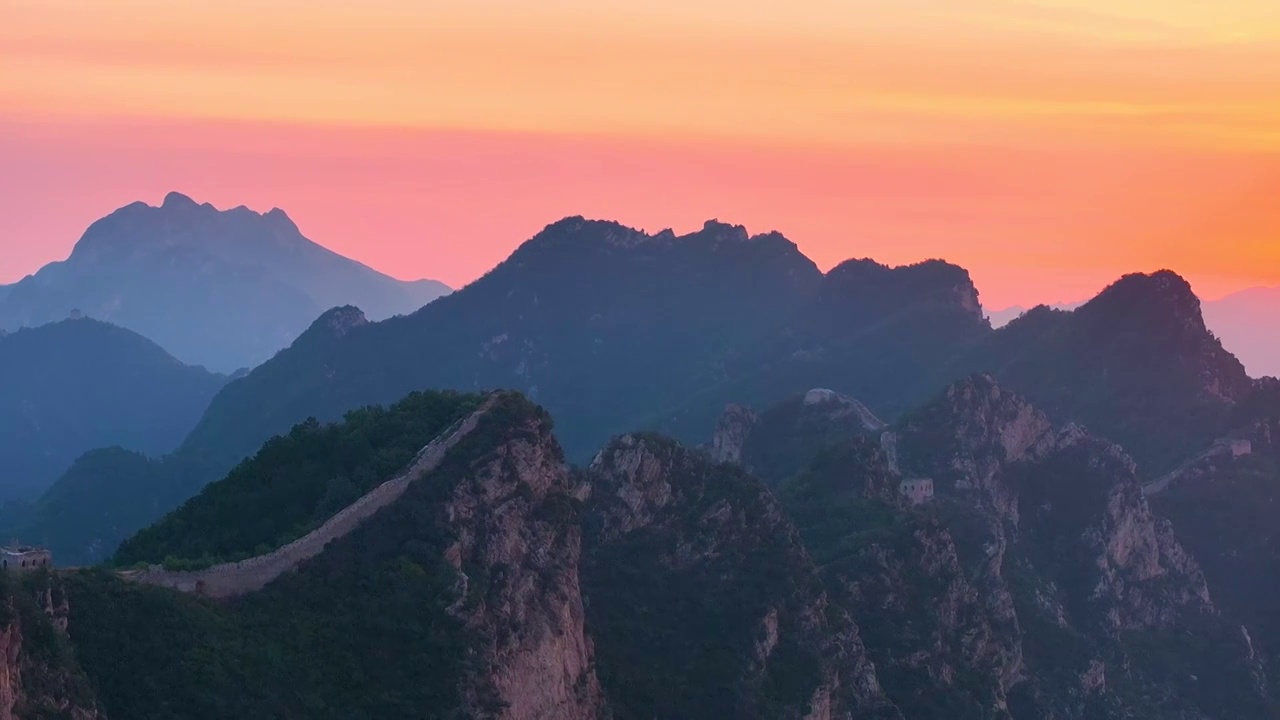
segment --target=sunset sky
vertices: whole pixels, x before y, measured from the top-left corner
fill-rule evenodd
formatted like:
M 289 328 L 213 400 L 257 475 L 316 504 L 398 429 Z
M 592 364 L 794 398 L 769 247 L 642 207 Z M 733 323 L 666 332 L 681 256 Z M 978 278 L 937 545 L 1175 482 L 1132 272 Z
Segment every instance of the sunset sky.
M 898 264 L 940 256 L 971 269 L 988 307 L 1080 299 L 1124 272 L 1169 267 L 1186 275 L 1206 298 L 1280 280 L 1280 3 L 1275 0 L 635 0 L 469 0 L 221 0 L 0 0 L 0 282 L 10 282 L 67 253 L 91 220 L 139 198 L 156 205 L 170 189 L 222 207 L 284 208 L 311 239 L 398 277 L 436 277 L 457 287 L 480 275 L 544 225 L 568 214 L 613 219 L 646 229 L 690 231 L 710 217 L 786 234 L 824 268 L 851 256 Z

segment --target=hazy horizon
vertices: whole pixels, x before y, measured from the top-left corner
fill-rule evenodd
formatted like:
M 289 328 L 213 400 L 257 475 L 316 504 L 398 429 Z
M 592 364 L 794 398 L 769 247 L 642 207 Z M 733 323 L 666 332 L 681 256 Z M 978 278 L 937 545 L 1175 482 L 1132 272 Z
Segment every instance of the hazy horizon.
M 1255 285 L 1231 289 L 1221 289 L 1216 292 L 1202 290 L 1194 280 L 1195 273 L 1184 272 L 1175 267 L 1120 268 L 1109 278 L 1104 277 L 1097 286 L 1081 295 L 1063 298 L 1048 298 L 1028 293 L 1025 300 L 1008 304 L 996 304 L 988 299 L 974 269 L 945 256 L 929 256 L 901 262 L 889 262 L 880 257 L 866 256 L 892 266 L 911 264 L 929 259 L 942 259 L 965 267 L 975 278 L 984 309 L 993 315 L 1010 316 L 1039 305 L 1062 307 L 1080 305 L 1123 274 L 1169 269 L 1187 278 L 1202 301 L 1210 302 L 1220 300 L 1251 291 L 1272 289 L 1279 286 Z M 402 281 L 437 280 L 456 290 L 476 279 L 493 267 L 486 267 L 473 277 L 454 282 L 426 273 L 418 275 L 397 273 L 396 268 L 380 267 L 358 256 L 347 256 L 375 270 Z M 258 206 L 230 202 L 213 204 L 219 212 L 243 205 L 256 212 L 263 213 L 277 207 L 285 212 L 299 227 L 304 236 L 322 246 L 345 255 L 337 246 L 329 245 L 309 234 L 303 222 L 286 208 L 271 204 Z M 42 261 L 38 265 L 9 276 L 0 276 L 0 285 L 13 284 L 34 273 L 49 263 L 65 260 L 80 237 L 78 233 L 60 254 Z M 813 259 L 824 273 L 843 260 L 865 257 L 855 252 L 846 257 L 823 263 L 806 252 L 806 244 L 779 228 L 748 228 L 752 235 L 776 230 L 796 243 L 801 251 Z M 133 202 L 141 202 L 154 207 L 160 205 L 165 194 L 175 191 L 203 204 L 211 201 L 176 189 L 167 191 L 158 198 L 140 198 L 122 203 L 86 221 L 85 228 L 95 221 Z M 714 219 L 739 225 L 733 218 L 714 218 L 708 217 L 684 227 L 671 227 L 678 234 L 693 232 L 707 220 Z M 507 253 L 535 235 L 542 227 L 566 216 L 557 216 L 530 230 L 526 236 L 514 241 Z M 651 233 L 671 226 L 651 226 L 638 228 Z M 508 256 L 504 253 L 493 262 L 495 266 Z M 591 217 L 600 220 L 616 220 L 616 218 Z
M 208 7 L 135 0 L 85 6 L 24 0 L 9 8 L 0 35 L 0 63 L 22 70 L 0 75 L 6 111 L 0 122 L 0 213 L 9 229 L 0 240 L 0 281 L 10 282 L 65 254 L 90 221 L 136 199 L 152 202 L 174 189 L 220 206 L 283 207 L 314 241 L 398 278 L 432 277 L 458 287 L 480 275 L 549 221 L 579 213 L 642 228 L 688 230 L 710 217 L 786 234 L 823 268 L 855 255 L 897 265 L 939 256 L 970 269 L 988 305 L 995 308 L 1084 298 L 1123 273 L 1169 267 L 1186 276 L 1206 298 L 1280 281 L 1280 217 L 1270 210 L 1279 181 L 1280 4 L 1250 0 L 1209 8 L 1195 1 L 981 0 L 961 8 L 935 0 L 847 3 L 819 0 L 769 8 L 715 0 L 601 6 L 576 0 L 531 6 L 511 0 L 465 5 L 384 0 L 356 8 L 335 2 L 299 4 L 290 0 Z

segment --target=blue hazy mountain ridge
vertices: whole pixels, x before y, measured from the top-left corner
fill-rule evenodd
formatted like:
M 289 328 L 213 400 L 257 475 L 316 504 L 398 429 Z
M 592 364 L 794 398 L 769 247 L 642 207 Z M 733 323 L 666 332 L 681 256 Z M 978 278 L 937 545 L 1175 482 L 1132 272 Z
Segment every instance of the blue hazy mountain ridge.
M 13 285 L 0 287 L 0 330 L 36 326 L 66 318 L 73 310 L 135 331 L 153 340 L 182 361 L 225 372 L 258 365 L 294 340 L 320 314 L 331 307 L 354 303 L 376 320 L 411 312 L 449 292 L 448 287 L 434 280 L 400 281 L 309 241 L 280 208 L 262 214 L 242 206 L 223 211 L 178 193 L 169 193 L 158 208 L 136 201 L 97 221 L 88 228 L 67 259 L 51 263 Z
M 0 335 L 0 469 L 0 499 L 27 498 L 48 486 L 84 452 L 101 447 L 118 446 L 149 454 L 162 454 L 175 448 L 192 428 L 213 396 L 229 378 L 179 362 L 157 345 L 132 331 L 90 319 L 74 319 Z

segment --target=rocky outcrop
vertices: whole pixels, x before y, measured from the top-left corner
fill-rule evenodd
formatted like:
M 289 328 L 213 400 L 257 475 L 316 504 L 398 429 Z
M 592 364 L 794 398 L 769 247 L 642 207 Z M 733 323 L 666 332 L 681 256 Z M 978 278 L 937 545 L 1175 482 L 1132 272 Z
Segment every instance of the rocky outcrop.
M 896 448 L 904 472 L 933 478 L 939 490 L 970 496 L 979 504 L 995 510 L 1003 520 L 1016 525 L 1018 517 L 1017 505 L 1011 488 L 999 479 L 1004 469 L 1013 464 L 1035 460 L 1056 446 L 1060 440 L 1049 418 L 1021 397 L 1003 390 L 990 375 L 973 375 L 947 388 L 939 398 L 924 408 L 911 414 L 895 428 Z
M 864 629 L 865 641 L 888 693 L 908 717 L 923 717 L 934 707 L 951 707 L 960 716 L 1009 718 L 1008 691 L 1024 677 L 1022 631 L 1001 578 L 963 564 L 950 531 L 941 523 L 922 519 L 911 523 L 891 538 L 867 544 L 855 554 L 825 566 L 824 573 L 836 603 L 848 608 Z
M 742 405 L 730 404 L 718 420 L 714 433 L 710 452 L 713 460 L 726 463 L 739 463 L 742 459 L 743 449 L 758 419 L 754 411 Z
M 1125 717 L 1151 702 L 1164 717 L 1211 718 L 1225 705 L 1243 717 L 1256 717 L 1267 696 L 1261 668 L 1237 626 L 1225 621 L 1212 601 L 1201 567 L 1147 504 L 1132 460 L 1117 446 L 1075 425 L 1056 426 L 1025 399 L 1005 391 L 987 375 L 964 379 L 882 435 L 874 452 L 824 456 L 780 490 L 818 562 L 834 600 L 857 618 L 888 695 L 909 716 L 925 716 L 943 706 L 964 717 L 1013 719 Z M 898 473 L 934 478 L 938 494 L 932 506 L 907 510 L 873 491 Z M 1187 663 L 1189 676 L 1215 678 L 1211 684 L 1170 677 L 1166 661 L 1172 655 Z
M 52 576 L 43 574 L 28 584 L 36 588 L 34 596 L 27 595 L 29 588 L 3 587 L 0 594 L 0 720 L 26 720 L 34 718 L 66 718 L 70 720 L 101 720 L 106 717 L 99 708 L 91 687 L 71 653 L 65 633 L 66 619 L 66 600 Z M 7 586 L 12 579 L 4 579 Z
M 513 720 L 592 719 L 605 716 L 604 698 L 595 674 L 592 645 L 584 630 L 584 609 L 579 584 L 581 533 L 566 462 L 550 430 L 550 417 L 516 393 L 490 394 L 478 409 L 427 445 L 403 474 L 375 488 L 304 537 L 265 555 L 196 572 L 170 572 L 155 567 L 127 578 L 222 599 L 259 591 L 289 571 L 308 568 L 311 561 L 343 564 L 322 554 L 335 543 L 347 554 L 369 541 L 359 532 L 379 523 L 379 512 L 394 505 L 395 524 L 404 525 L 406 514 L 415 518 L 421 537 L 451 537 L 440 553 L 455 577 L 448 615 L 461 624 L 469 639 L 468 658 L 458 688 L 466 716 Z M 423 543 L 423 539 L 400 537 L 397 542 Z
M 740 405 L 730 404 L 717 422 L 711 449 L 712 459 L 739 464 L 772 486 L 777 485 L 805 466 L 810 459 L 824 448 L 882 430 L 886 426 L 874 413 L 858 400 L 825 388 L 816 388 L 788 398 L 758 413 Z
M 832 604 L 820 584 L 816 569 L 781 507 L 763 485 L 730 465 L 717 464 L 666 439 L 632 435 L 616 439 L 597 456 L 589 470 L 588 532 L 584 582 L 587 591 L 589 627 L 597 641 L 602 679 L 620 717 L 900 718 L 885 696 L 854 624 L 843 609 Z
M 512 720 L 591 720 L 605 716 L 605 700 L 596 676 L 592 644 L 584 629 L 584 606 L 579 584 L 581 536 L 567 468 L 559 446 L 551 435 L 549 418 L 522 399 L 505 396 L 495 417 L 483 419 L 479 434 L 502 432 L 504 441 L 473 463 L 448 495 L 443 508 L 444 523 L 455 539 L 445 550 L 445 559 L 457 574 L 458 599 L 448 611 L 480 640 L 472 649 L 481 670 L 464 681 L 464 708 L 471 716 L 484 717 L 492 699 L 502 708 L 495 716 Z
M 1255 646 L 1270 666 L 1280 661 L 1280 616 L 1276 613 L 1274 599 L 1280 590 L 1280 536 L 1275 520 L 1280 493 L 1280 418 L 1253 421 L 1213 444 L 1210 449 L 1182 467 L 1145 487 L 1152 509 L 1170 521 L 1180 542 L 1196 557 L 1203 568 L 1217 606 L 1236 621 L 1247 626 L 1250 650 Z
M 1070 313 L 1043 308 L 1034 309 L 974 346 L 952 373 L 992 370 L 1003 386 L 1027 397 L 1058 423 L 1078 422 L 1119 443 L 1150 473 L 1166 473 L 1228 431 L 1240 405 L 1250 403 L 1258 390 L 1241 365 L 1205 326 L 1198 300 L 1186 280 L 1168 271 L 1126 275 Z
M 907 717 L 928 717 L 945 707 L 955 717 L 1008 718 L 1007 696 L 1010 688 L 1023 678 L 1022 633 L 1002 571 L 1006 552 L 1003 524 L 990 513 L 947 501 L 944 522 L 933 513 L 932 505 L 912 511 L 897 489 L 903 478 L 894 464 L 893 433 L 885 433 L 880 440 L 858 439 L 824 451 L 812 464 L 781 487 L 779 494 L 820 566 L 820 571 L 833 602 L 856 618 L 884 689 Z
M 1078 425 L 1055 426 L 1025 399 L 1001 389 L 991 377 L 979 374 L 952 386 L 934 403 L 908 418 L 901 426 L 899 448 L 912 466 L 943 481 L 940 485 L 959 498 L 971 497 L 979 508 L 991 509 L 1008 527 L 1008 541 L 1029 545 L 1073 545 L 1081 559 L 1081 573 L 1088 569 L 1090 602 L 1108 598 L 1107 621 L 1111 629 L 1155 626 L 1169 621 L 1182 608 L 1193 607 L 1195 612 L 1214 612 L 1199 565 L 1178 544 L 1168 523 L 1153 515 L 1144 497 L 1133 460 L 1116 444 L 1094 437 Z M 1164 588 L 1158 601 L 1145 595 L 1154 586 Z
M 1156 517 L 1149 509 L 1131 461 L 1116 445 L 1086 436 L 1065 444 L 1033 466 L 1013 469 L 1008 481 L 1019 490 L 1022 521 L 1019 540 L 1048 563 L 1048 549 L 1072 544 L 1080 565 L 1073 568 L 1059 559 L 1054 564 L 1063 575 L 1055 578 L 1071 598 L 1078 623 L 1098 623 L 1101 631 L 1111 635 L 1122 630 L 1171 628 L 1202 614 L 1216 614 L 1200 565 L 1180 546 L 1168 521 Z
M 343 306 L 329 311 L 321 317 L 330 333 L 337 338 L 343 337 L 353 328 L 362 326 L 369 323 L 363 311 L 353 306 Z

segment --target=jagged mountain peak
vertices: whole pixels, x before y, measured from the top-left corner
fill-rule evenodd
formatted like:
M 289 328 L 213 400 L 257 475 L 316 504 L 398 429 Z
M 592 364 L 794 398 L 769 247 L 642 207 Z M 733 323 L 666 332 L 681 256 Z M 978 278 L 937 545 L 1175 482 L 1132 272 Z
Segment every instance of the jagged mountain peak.
M 1057 424 L 1025 397 L 1002 387 L 996 379 L 987 373 L 975 373 L 950 385 L 936 400 L 911 415 L 894 429 L 905 428 L 915 432 L 949 432 L 953 438 L 972 450 L 984 449 L 1001 451 L 1000 462 L 1011 463 L 1042 457 L 1048 451 L 1088 445 L 1096 456 L 1114 459 L 1131 473 L 1135 471 L 1135 462 L 1118 444 L 1093 434 L 1084 426 L 1075 422 Z
M 523 244 L 519 250 L 532 250 L 546 247 L 553 248 L 565 245 L 587 245 L 629 247 L 642 243 L 649 238 L 643 232 L 614 221 L 590 219 L 579 215 L 566 217 L 549 224 L 545 228 Z
M 1121 443 L 1148 470 L 1158 473 L 1169 470 L 1218 436 L 1224 423 L 1256 394 L 1256 387 L 1241 364 L 1205 326 L 1198 300 L 1188 283 L 1178 275 L 1166 270 L 1148 274 L 1132 274 L 1122 277 L 1085 304 L 1070 311 L 1036 308 L 992 334 L 956 367 L 965 370 L 992 370 L 1004 386 L 1022 393 L 1059 422 L 1084 422 L 1092 431 Z
M 948 386 L 938 398 L 913 416 L 917 418 L 929 417 L 940 425 L 961 429 L 968 428 L 1004 435 L 1010 431 L 1019 438 L 1010 445 L 1019 447 L 1049 431 L 1052 425 L 1046 415 L 1035 408 L 1026 398 L 1002 388 L 992 375 L 985 373 L 974 373 Z
M 1014 332 L 1019 328 L 1039 325 L 1054 318 L 1069 317 L 1073 310 L 1058 308 L 1045 304 L 1039 304 L 1013 318 L 1000 329 L 1010 333 Z
M 284 211 L 276 207 L 263 214 L 242 205 L 222 211 L 209 202 L 200 203 L 188 195 L 174 191 L 168 193 L 159 205 L 153 206 L 143 202 L 134 202 L 115 211 L 90 225 L 73 249 L 69 262 L 101 262 L 119 254 L 178 246 L 196 248 L 215 255 L 242 246 L 278 245 L 287 247 L 310 248 L 325 252 L 302 235 L 297 227 Z
M 1189 282 L 1171 270 L 1160 270 L 1152 273 L 1134 273 L 1125 275 L 1107 287 L 1076 311 L 1083 316 L 1106 316 L 1115 321 L 1145 322 L 1155 324 L 1152 329 L 1171 329 L 1175 327 L 1201 334 L 1207 334 L 1201 311 L 1201 304 Z
M 716 462 L 740 464 L 773 486 L 778 485 L 803 467 L 810 458 L 824 448 L 875 433 L 885 428 L 885 423 L 860 401 L 826 388 L 816 388 L 793 395 L 757 413 L 743 405 L 729 404 L 717 422 L 710 452 Z
M 313 329 L 322 329 L 329 334 L 335 337 L 342 337 L 353 328 L 368 324 L 368 320 L 363 311 L 357 307 L 348 305 L 333 308 L 322 315 L 315 322 L 308 331 L 309 332 Z
M 710 219 L 704 222 L 701 232 L 705 234 L 728 240 L 745 241 L 750 238 L 745 226 L 723 223 L 716 219 Z
M 323 311 L 338 304 L 359 303 L 375 320 L 412 312 L 450 291 L 436 281 L 402 282 L 308 240 L 285 212 L 277 207 L 262 214 L 243 205 L 223 210 L 179 192 L 169 192 L 158 206 L 135 201 L 90 224 L 66 260 L 50 263 L 31 276 L 0 291 L 0 326 L 8 329 L 38 325 L 66 317 L 73 309 L 127 327 L 152 339 L 184 361 L 226 371 L 259 364 L 290 343 Z
M 1056 432 L 1048 417 L 1020 396 L 1006 391 L 988 374 L 973 374 L 951 385 L 932 402 L 905 417 L 891 430 L 898 460 L 906 473 L 933 476 L 942 488 L 968 489 L 979 488 L 998 506 L 1009 512 L 1012 506 L 1006 489 L 994 480 L 1007 464 L 1037 458 L 1055 446 Z
M 690 247 L 730 248 L 741 246 L 769 246 L 791 251 L 800 256 L 798 246 L 776 231 L 753 235 L 743 225 L 726 223 L 715 219 L 706 220 L 700 229 L 686 234 L 678 234 L 670 228 L 651 234 L 615 221 L 591 219 L 578 215 L 566 217 L 549 225 L 521 246 L 516 253 L 571 247 L 577 249 L 595 249 L 614 248 L 618 249 Z
M 618 526 L 615 531 L 624 532 L 652 519 L 655 513 L 666 507 L 676 493 L 670 483 L 675 469 L 692 461 L 688 451 L 674 441 L 655 434 L 641 433 L 618 436 L 600 450 L 589 466 L 594 480 L 593 496 L 602 493 L 614 495 L 623 502 L 615 518 Z
M 974 322 L 989 326 L 982 309 L 977 288 L 966 269 L 945 261 L 933 259 L 913 264 L 892 267 L 867 258 L 848 260 L 831 269 L 825 276 L 822 295 L 830 303 L 882 309 L 897 306 L 907 307 L 925 304 L 952 307 Z
M 755 517 L 757 522 L 781 528 L 787 525 L 780 509 L 763 484 L 739 470 L 718 464 L 703 453 L 657 433 L 631 433 L 614 438 L 597 454 L 588 469 L 592 481 L 591 502 L 608 510 L 599 514 L 604 522 L 600 529 L 605 536 L 615 536 L 656 524 L 677 524 L 685 521 L 685 514 L 691 506 L 712 510 L 703 500 L 714 498 L 733 514 L 745 512 Z M 793 536 L 789 542 L 799 542 Z
M 1150 274 L 1136 273 L 1123 276 L 1073 313 L 1073 321 L 1100 344 L 1113 342 L 1127 346 L 1137 343 L 1176 361 L 1179 365 L 1197 371 L 1207 393 L 1228 401 L 1241 400 L 1252 390 L 1252 383 L 1240 361 L 1226 350 L 1205 324 L 1199 299 L 1186 279 L 1169 270 L 1161 270 Z

